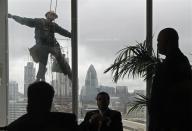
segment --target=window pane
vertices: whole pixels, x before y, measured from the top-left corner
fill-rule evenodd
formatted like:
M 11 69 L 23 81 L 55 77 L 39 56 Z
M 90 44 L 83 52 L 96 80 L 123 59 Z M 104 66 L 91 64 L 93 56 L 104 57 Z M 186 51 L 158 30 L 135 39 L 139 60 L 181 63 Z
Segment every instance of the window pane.
M 187 57 L 191 64 L 192 60 L 191 54 L 192 52 L 192 44 L 191 46 L 192 40 L 192 1 L 190 0 L 155 0 L 153 4 L 154 24 L 153 22 L 154 40 L 154 47 L 156 50 L 157 46 L 157 38 L 160 31 L 165 28 L 173 28 L 178 32 L 179 38 L 179 47 L 183 53 Z M 156 93 L 157 96 L 155 101 L 161 100 L 160 104 L 162 108 L 157 110 L 166 109 L 166 111 L 159 112 L 158 115 L 161 115 L 160 120 L 156 120 L 162 124 L 163 116 L 165 119 L 163 124 L 171 120 L 171 121 L 172 122 L 168 123 L 171 128 L 171 123 L 174 123 L 176 126 L 173 128 L 180 130 L 175 123 L 173 115 L 178 114 L 182 114 L 182 122 L 185 119 L 187 114 L 189 116 L 188 112 L 185 116 L 183 113 L 179 113 L 179 111 L 181 112 L 185 111 L 183 112 L 187 112 L 186 109 L 192 104 L 188 102 L 189 106 L 186 106 L 187 102 L 184 100 L 181 99 L 184 98 L 188 98 L 187 94 L 184 97 L 180 91 L 181 90 L 186 91 L 187 93 L 188 89 L 182 89 L 188 86 L 174 86 L 174 88 L 172 88 L 173 86 L 168 87 L 170 86 L 168 85 L 180 85 L 184 84 L 185 85 L 185 83 L 188 79 L 188 74 L 186 77 L 186 69 L 188 69 L 188 66 L 183 66 L 185 67 L 180 70 L 182 70 L 182 74 L 178 69 L 178 64 L 186 65 L 184 64 L 186 63 L 179 63 L 180 61 L 181 62 L 183 58 L 182 56 L 180 60 L 180 55 L 175 51 L 173 49 L 171 53 L 166 56 L 168 56 L 166 60 L 163 64 L 164 65 L 162 66 L 166 68 L 161 69 L 161 72 L 165 70 L 167 70 L 166 74 L 167 76 L 173 76 L 172 78 L 165 77 L 166 81 L 166 85 L 162 88 L 162 84 L 163 86 L 165 84 L 165 80 L 161 79 L 162 76 L 166 76 L 165 75 L 164 73 L 158 73 L 160 74 L 156 77 L 162 80 L 159 80 L 160 86 L 157 88 L 160 88 L 153 91 L 157 91 L 162 93 Z M 174 103 L 181 103 L 175 98 L 177 97 L 181 100 L 179 101 L 185 101 L 184 105 L 176 104 Z M 177 116 L 176 122 L 180 123 L 181 117 Z M 175 59 L 173 54 L 177 54 L 177 55 L 178 59 L 177 59 Z M 185 128 L 185 126 L 181 124 L 178 125 L 183 128 Z M 166 41 L 163 47 L 166 47 L 167 42 Z M 182 81 L 181 78 L 185 78 L 187 80 Z M 156 115 L 153 116 L 157 115 L 156 111 L 158 110 L 152 112 Z M 177 60 L 177 63 L 173 66 L 172 65 L 176 62 L 175 60 Z M 177 73 L 176 77 L 172 74 Z M 177 93 L 180 94 L 179 97 L 176 95 Z M 163 96 L 163 100 L 159 97 Z M 179 77 L 177 80 L 174 78 L 178 77 Z M 161 42 L 162 40 L 163 36 L 160 40 Z M 159 107 L 157 107 L 153 109 L 157 109 Z M 168 70 L 173 67 L 170 71 Z M 175 44 L 174 42 L 170 44 Z M 172 93 L 167 93 L 170 91 Z M 166 113 L 170 115 L 167 116 Z M 159 56 L 162 57 L 166 57 L 164 56 Z M 175 46 L 171 46 L 169 47 L 173 47 Z M 158 105 L 158 102 L 157 104 L 154 105 Z
M 9 77 L 10 81 L 9 88 L 9 106 L 8 119 L 9 123 L 11 122 L 26 112 L 27 98 L 27 91 L 28 85 L 36 80 L 36 76 L 38 69 L 38 64 L 34 62 L 29 52 L 29 48 L 35 45 L 36 42 L 34 37 L 35 35 L 34 28 L 30 28 L 24 25 L 20 24 L 12 19 L 9 19 Z M 71 0 L 60 1 L 52 0 L 52 4 L 46 0 L 9 0 L 9 13 L 23 17 L 32 18 L 45 18 L 45 13 L 49 11 L 50 9 L 56 12 L 59 18 L 55 20 L 55 24 L 56 23 L 65 29 L 71 32 L 71 25 L 70 27 L 71 21 Z M 71 85 L 67 76 L 64 76 L 63 73 L 56 73 L 59 65 L 55 61 L 54 57 L 49 55 L 47 66 L 47 69 L 45 77 L 46 81 L 53 85 L 55 90 L 55 94 L 53 106 L 52 110 L 62 112 L 72 112 L 72 96 Z M 55 33 L 56 40 L 59 42 L 62 54 L 65 54 L 66 61 L 68 61 L 71 65 L 71 41 L 70 39 L 59 34 Z M 53 71 L 53 66 L 55 67 Z
M 131 128 L 129 122 L 134 121 L 140 122 L 145 124 L 145 109 L 136 111 L 131 113 L 127 115 L 127 112 L 130 107 L 130 104 L 133 100 L 137 93 L 145 94 L 145 81 L 143 81 L 143 78 L 129 78 L 125 77 L 122 81 L 121 78 L 118 83 L 115 84 L 112 80 L 111 72 L 104 74 L 104 70 L 112 64 L 115 59 L 117 52 L 124 47 L 137 44 L 137 42 L 143 42 L 146 36 L 145 32 L 146 32 L 146 11 L 145 1 L 135 0 L 128 1 L 126 0 L 87 0 L 83 1 L 79 1 L 78 12 L 79 10 L 79 44 L 78 51 L 79 61 L 78 65 L 79 71 L 79 83 L 80 93 L 79 116 L 82 120 L 84 117 L 86 112 L 90 110 L 97 109 L 96 101 L 95 99 L 97 92 L 104 91 L 108 92 L 111 98 L 110 108 L 121 111 L 124 121 L 125 126 L 128 122 L 128 127 Z
M 157 36 L 160 30 L 161 30 L 164 28 L 171 27 L 177 30 L 177 31 L 179 35 L 179 47 L 188 58 L 191 62 L 192 59 L 191 54 L 192 51 L 190 47 L 192 47 L 191 43 L 192 41 L 192 36 L 191 38 L 192 32 L 192 1 L 188 0 L 182 1 L 184 0 L 168 0 L 170 1 L 164 0 L 157 0 L 155 1 L 154 2 L 154 22 L 153 26 L 154 34 L 154 46 L 156 46 Z

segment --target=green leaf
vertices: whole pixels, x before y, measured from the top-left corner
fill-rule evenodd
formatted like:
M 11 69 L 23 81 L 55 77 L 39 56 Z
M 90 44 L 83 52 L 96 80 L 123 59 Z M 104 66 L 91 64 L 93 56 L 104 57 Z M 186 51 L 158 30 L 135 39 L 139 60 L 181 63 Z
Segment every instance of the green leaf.
M 134 78 L 138 76 L 139 77 L 143 77 L 145 81 L 150 76 L 150 77 L 154 75 L 156 66 L 157 64 L 160 60 L 155 55 L 154 50 L 152 50 L 152 55 L 149 54 L 151 53 L 147 50 L 146 41 L 142 42 L 144 43 L 135 42 L 138 43 L 134 46 L 127 46 L 117 52 L 117 56 L 114 61 L 112 65 L 105 70 L 104 73 L 111 71 L 113 77 L 113 81 L 117 83 L 120 78 L 124 78 L 126 76 L 129 78 L 131 76 Z M 149 68 L 150 72 L 148 72 L 149 76 L 148 74 L 147 76 L 147 71 Z

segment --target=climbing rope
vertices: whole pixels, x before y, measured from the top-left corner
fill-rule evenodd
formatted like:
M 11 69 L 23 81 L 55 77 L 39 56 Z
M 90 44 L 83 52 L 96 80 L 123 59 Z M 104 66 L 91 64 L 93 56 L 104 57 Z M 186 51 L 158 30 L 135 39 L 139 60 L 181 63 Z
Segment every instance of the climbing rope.
M 57 6 L 58 1 L 57 0 L 55 1 L 56 3 L 55 4 L 54 11 L 56 14 Z M 50 12 L 52 10 L 52 6 L 53 2 L 54 1 L 50 0 Z

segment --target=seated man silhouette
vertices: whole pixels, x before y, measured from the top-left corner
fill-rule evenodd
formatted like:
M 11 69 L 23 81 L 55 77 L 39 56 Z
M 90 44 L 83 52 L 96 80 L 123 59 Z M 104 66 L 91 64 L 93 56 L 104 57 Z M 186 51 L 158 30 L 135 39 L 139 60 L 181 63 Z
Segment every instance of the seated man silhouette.
M 77 127 L 76 115 L 69 113 L 54 112 L 50 112 L 54 95 L 54 90 L 52 86 L 45 82 L 35 82 L 28 87 L 28 98 L 27 113 L 22 116 L 7 126 L 7 130 L 10 131 L 65 131 L 63 130 L 70 131 L 76 131 Z
M 81 123 L 79 128 L 80 128 L 81 131 L 123 131 L 121 115 L 120 112 L 113 110 L 109 109 L 108 107 L 110 100 L 110 99 L 109 95 L 105 92 L 99 92 L 96 98 L 98 107 L 98 110 L 94 110 L 89 112 L 88 111 L 85 117 L 83 122 Z

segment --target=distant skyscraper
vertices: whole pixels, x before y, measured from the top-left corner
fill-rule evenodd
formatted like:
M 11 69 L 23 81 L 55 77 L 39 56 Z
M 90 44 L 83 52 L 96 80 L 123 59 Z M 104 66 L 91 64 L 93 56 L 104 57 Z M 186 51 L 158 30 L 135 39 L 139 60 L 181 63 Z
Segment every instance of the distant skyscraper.
M 116 96 L 119 97 L 120 102 L 119 100 L 120 104 L 119 102 L 119 109 L 117 109 L 123 113 L 126 113 L 127 109 L 127 104 L 129 100 L 128 97 L 129 97 L 128 88 L 127 86 L 116 86 Z
M 126 97 L 130 94 L 128 94 L 128 90 L 127 86 L 116 86 L 116 96 L 119 97 Z
M 107 92 L 110 96 L 111 97 L 115 96 L 115 88 L 113 87 L 100 85 L 99 88 L 100 93 L 102 91 Z
M 17 100 L 18 98 L 19 93 L 18 92 L 18 83 L 15 81 L 10 81 L 9 84 L 9 98 L 7 99 L 12 100 Z
M 26 113 L 26 107 L 27 103 L 26 102 L 23 98 L 23 94 L 19 93 L 18 88 L 18 83 L 15 81 L 10 81 L 9 84 L 9 94 L 8 109 L 8 123 L 10 123 L 16 119 L 18 118 L 25 113 Z
M 53 85 L 55 89 L 55 95 L 62 96 L 72 96 L 72 88 L 70 82 L 70 81 L 67 76 L 64 76 L 63 73 L 56 73 L 56 79 L 54 81 Z
M 55 58 L 53 58 L 52 72 L 56 72 L 52 75 L 54 75 L 54 77 L 52 81 L 52 85 L 53 85 L 55 92 L 54 103 L 54 107 L 53 111 L 66 112 L 71 112 L 72 110 L 72 89 L 71 82 L 68 77 L 68 76 L 63 74 Z M 69 62 L 69 58 L 64 56 L 66 55 L 64 53 L 63 55 L 64 59 L 68 62 Z
M 95 102 L 95 100 L 96 96 L 99 91 L 98 80 L 96 71 L 93 65 L 90 65 L 90 66 L 87 72 L 85 81 L 85 85 L 82 89 L 81 94 L 82 92 L 81 96 L 82 102 Z
M 27 91 L 29 84 L 33 83 L 35 80 L 35 70 L 34 63 L 32 62 L 27 62 L 27 64 L 24 68 L 24 96 L 26 99 L 27 95 Z
M 53 72 L 57 72 L 56 73 L 56 77 L 53 81 L 52 83 L 54 88 L 55 88 L 55 95 L 60 96 L 72 96 L 72 88 L 70 82 L 70 81 L 67 75 L 64 75 L 61 71 L 58 65 L 57 65 L 58 67 L 55 66 L 54 69 L 54 71 L 53 71 L 53 67 L 52 70 Z M 65 57 L 64 53 L 63 55 L 64 59 L 68 62 L 69 62 L 69 58 L 67 57 Z M 60 73 L 58 72 L 56 71 L 60 71 Z M 56 59 L 53 60 L 56 61 Z
M 8 123 L 10 123 L 15 120 L 21 116 L 26 113 L 26 111 L 27 101 L 26 101 L 23 99 L 19 100 L 13 100 L 9 101 L 8 112 Z

